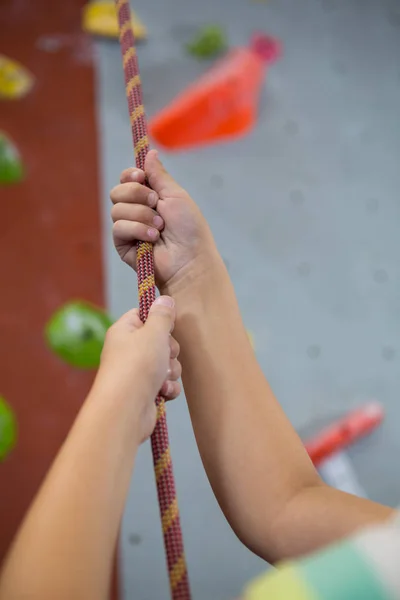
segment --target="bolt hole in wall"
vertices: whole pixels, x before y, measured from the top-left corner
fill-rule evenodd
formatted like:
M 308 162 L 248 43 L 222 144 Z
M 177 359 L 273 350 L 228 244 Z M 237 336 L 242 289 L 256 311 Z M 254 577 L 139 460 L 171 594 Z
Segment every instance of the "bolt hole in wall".
M 399 320 L 399 239 L 400 73 L 397 58 L 400 52 L 399 9 L 394 1 L 283 0 L 203 2 L 166 0 L 161 11 L 155 4 L 137 0 L 134 5 L 145 101 L 153 138 L 167 167 L 192 194 L 209 221 L 236 290 L 245 323 L 259 361 L 289 417 L 311 449 L 318 450 L 319 470 L 332 485 L 393 505 L 399 502 L 400 489 L 394 458 L 399 450 L 398 432 L 400 425 L 398 360 Z M 90 76 L 94 48 L 88 36 L 95 35 L 97 128 L 103 196 L 103 254 L 95 231 L 76 240 L 69 253 L 77 279 L 64 287 L 56 272 L 51 287 L 52 301 L 43 299 L 41 323 L 49 347 L 73 369 L 96 367 L 106 329 L 113 320 L 97 306 L 103 304 L 98 256 L 104 256 L 107 308 L 115 317 L 133 306 L 137 285 L 117 258 L 110 239 L 108 190 L 118 181 L 119 172 L 133 160 L 114 14 L 105 22 L 95 1 L 81 13 L 82 3 L 76 2 L 71 16 L 72 30 L 61 23 L 39 29 L 31 41 L 38 61 L 65 60 Z M 172 448 L 194 597 L 231 599 L 264 565 L 240 545 L 226 524 L 210 490 L 196 449 L 184 398 L 169 407 Z M 149 447 L 142 448 L 122 527 L 120 560 L 121 592 L 126 599 L 162 598 L 168 588 Z M 16 127 L 9 130 L 0 119 L 0 183 L 18 186 L 32 171 L 36 158 Z M 0 381 L 0 459 L 17 460 L 25 442 L 27 420 L 18 432 L 21 399 L 4 377 Z M 46 69 L 35 72 L 33 60 L 30 70 L 21 63 L 5 65 L 20 74 L 3 85 L 3 96 L 40 93 Z M 59 226 L 54 205 L 40 207 L 42 227 Z M 67 202 L 83 190 L 73 186 L 59 203 L 64 225 L 68 220 Z M 83 132 L 84 123 L 77 118 L 57 130 Z M 371 399 L 385 409 L 386 419 L 370 415 Z M 274 44 L 266 47 L 264 38 L 249 39 L 261 30 L 274 37 Z M 93 259 L 92 276 L 84 284 L 79 273 Z M 182 93 L 184 110 L 176 117 L 173 98 Z M 266 61 L 252 69 L 251 48 Z M 94 213 L 97 190 L 85 189 Z M 16 58 L 29 61 L 29 55 L 14 44 Z M 80 172 L 72 157 L 70 181 Z M 230 48 L 241 48 L 235 59 L 226 57 Z M 203 81 L 197 91 L 189 87 L 193 81 Z M 217 60 L 224 61 L 217 71 L 210 71 Z M 85 139 L 96 139 L 92 130 Z M 336 451 L 328 444 L 336 439 Z

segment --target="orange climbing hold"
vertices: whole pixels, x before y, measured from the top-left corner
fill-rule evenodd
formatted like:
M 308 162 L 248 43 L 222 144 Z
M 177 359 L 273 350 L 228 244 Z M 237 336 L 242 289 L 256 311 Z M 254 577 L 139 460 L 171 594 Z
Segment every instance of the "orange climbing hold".
M 201 78 L 178 96 L 175 100 L 152 119 L 149 124 L 150 133 L 157 143 L 171 151 L 215 142 L 221 140 L 240 136 L 250 131 L 256 122 L 260 92 L 267 67 L 279 57 L 282 45 L 276 40 L 264 34 L 255 34 L 249 47 L 241 47 L 233 49 Z

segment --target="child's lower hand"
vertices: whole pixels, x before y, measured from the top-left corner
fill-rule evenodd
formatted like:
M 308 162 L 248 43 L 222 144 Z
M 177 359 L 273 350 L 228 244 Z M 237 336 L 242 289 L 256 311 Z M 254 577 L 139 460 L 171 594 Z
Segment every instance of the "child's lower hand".
M 216 253 L 214 242 L 207 223 L 195 203 L 183 188 L 181 188 L 165 170 L 159 159 L 156 151 L 150 151 L 146 159 L 145 172 L 135 168 L 129 168 L 121 174 L 121 184 L 116 186 L 111 192 L 111 198 L 114 205 L 112 211 L 114 243 L 121 258 L 132 267 L 136 269 L 136 240 L 154 242 L 154 259 L 157 285 L 163 294 L 171 290 L 177 291 L 180 284 L 185 285 L 186 274 L 190 271 L 193 277 L 210 267 L 210 252 Z M 144 185 L 146 176 L 152 189 Z
M 179 343 L 170 335 L 174 326 L 175 316 L 174 301 L 169 296 L 160 296 L 152 306 L 148 319 L 145 324 L 140 321 L 138 309 L 134 309 L 125 314 L 108 330 L 102 353 L 100 366 L 93 388 L 99 395 L 105 395 L 118 401 L 132 403 L 137 412 L 140 442 L 148 438 L 153 431 L 156 421 L 156 409 L 154 400 L 159 391 L 168 400 L 176 398 L 180 392 L 179 380 L 181 373 L 181 366 L 178 361 Z

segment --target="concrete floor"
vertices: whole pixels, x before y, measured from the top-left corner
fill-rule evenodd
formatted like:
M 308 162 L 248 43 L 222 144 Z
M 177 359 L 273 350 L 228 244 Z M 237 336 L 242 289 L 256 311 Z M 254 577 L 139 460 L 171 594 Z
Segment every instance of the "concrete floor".
M 269 73 L 256 130 L 242 141 L 163 157 L 171 172 L 188 188 L 209 220 L 236 287 L 246 326 L 254 332 L 258 359 L 293 424 L 300 430 L 319 420 L 328 421 L 369 398 L 376 398 L 385 405 L 388 417 L 379 431 L 350 450 L 350 457 L 370 498 L 395 505 L 400 500 L 400 482 L 394 457 L 400 452 L 399 430 L 400 350 L 400 269 L 399 265 L 400 173 L 400 5 L 393 0 L 272 0 L 264 4 L 244 0 L 189 2 L 182 0 L 165 0 L 158 9 L 157 3 L 135 0 L 135 8 L 150 29 L 150 40 L 139 50 L 147 112 L 153 114 L 205 68 L 183 54 L 182 45 L 195 27 L 212 21 L 226 26 L 231 44 L 245 44 L 255 27 L 282 38 L 285 56 Z M 224 520 L 204 476 L 183 397 L 169 408 L 170 432 L 193 594 L 197 600 L 232 598 L 264 565 L 241 546 Z M 101 126 L 108 300 L 111 311 L 117 316 L 137 303 L 135 276 L 118 259 L 111 245 L 108 191 L 118 180 L 119 171 L 133 162 L 118 44 L 101 41 L 98 46 L 99 96 L 99 121 Z M 169 597 L 149 445 L 141 450 L 122 529 L 122 578 L 125 599 L 150 600 Z

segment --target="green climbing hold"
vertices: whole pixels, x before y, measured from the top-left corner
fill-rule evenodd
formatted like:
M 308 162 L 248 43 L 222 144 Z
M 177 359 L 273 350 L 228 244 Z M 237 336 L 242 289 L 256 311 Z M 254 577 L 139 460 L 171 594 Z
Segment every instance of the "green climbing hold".
M 3 461 L 9 454 L 16 445 L 17 435 L 17 421 L 13 410 L 4 399 L 4 398 L 0 396 L 0 461 Z
M 198 58 L 205 59 L 211 58 L 221 53 L 228 47 L 226 35 L 223 29 L 217 25 L 209 25 L 200 29 L 191 42 L 186 47 L 189 53 Z
M 73 366 L 85 369 L 97 368 L 100 362 L 100 358 L 106 332 L 113 322 L 105 311 L 84 301 L 73 301 L 64 305 L 51 317 L 46 326 L 45 333 L 47 341 L 51 349 L 63 360 Z
M 24 169 L 21 157 L 15 145 L 4 132 L 0 131 L 0 185 L 7 185 L 17 183 L 23 179 L 24 173 Z

